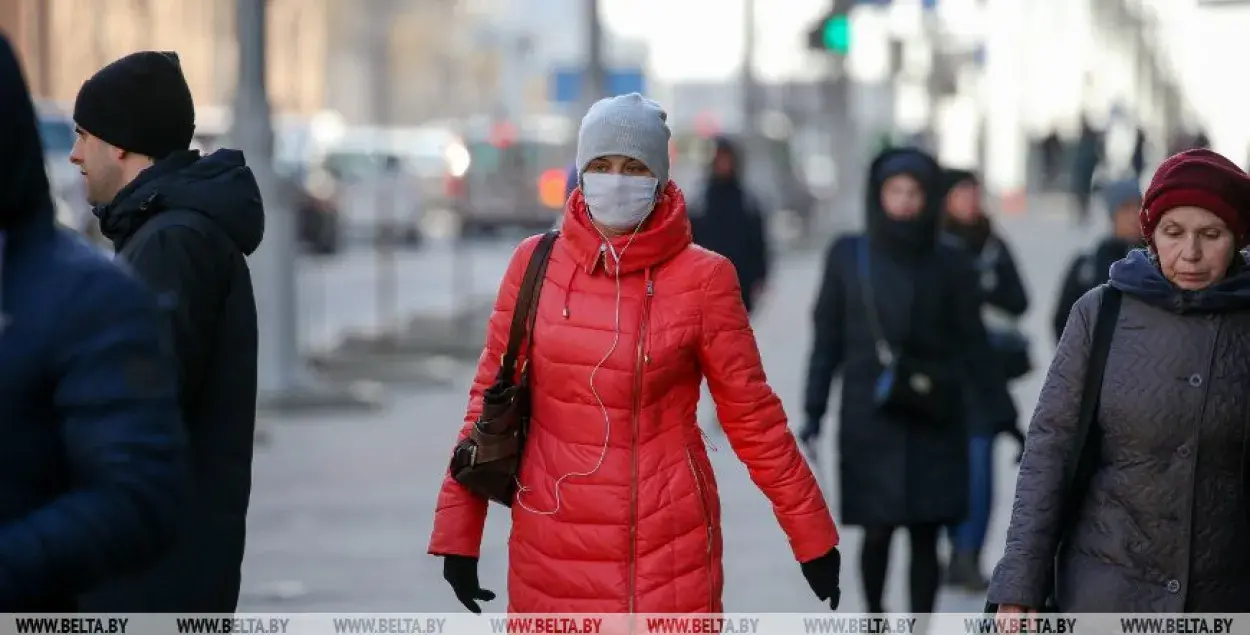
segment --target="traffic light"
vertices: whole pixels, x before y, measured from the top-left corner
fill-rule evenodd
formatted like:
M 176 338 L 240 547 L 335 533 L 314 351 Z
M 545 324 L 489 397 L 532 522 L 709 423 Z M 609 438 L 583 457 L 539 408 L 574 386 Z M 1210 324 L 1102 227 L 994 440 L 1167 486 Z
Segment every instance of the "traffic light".
M 808 42 L 809 48 L 833 53 L 839 55 L 847 55 L 851 47 L 850 19 L 846 13 L 830 13 L 823 17 L 813 28 L 809 33 Z

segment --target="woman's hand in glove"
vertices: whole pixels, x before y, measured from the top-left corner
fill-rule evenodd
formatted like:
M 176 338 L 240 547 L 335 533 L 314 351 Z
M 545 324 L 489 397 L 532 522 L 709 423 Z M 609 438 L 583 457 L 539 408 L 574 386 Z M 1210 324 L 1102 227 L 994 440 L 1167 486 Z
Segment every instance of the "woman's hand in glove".
M 480 588 L 478 576 L 478 559 L 473 557 L 453 555 L 445 555 L 444 559 L 443 576 L 452 588 L 457 599 L 472 613 L 479 615 L 482 611 L 477 601 L 492 601 L 496 596 L 494 592 Z
M 836 610 L 840 602 L 840 554 L 836 547 L 828 553 L 810 561 L 801 563 L 802 572 L 809 585 L 818 598 L 823 601 L 828 600 L 831 610 Z

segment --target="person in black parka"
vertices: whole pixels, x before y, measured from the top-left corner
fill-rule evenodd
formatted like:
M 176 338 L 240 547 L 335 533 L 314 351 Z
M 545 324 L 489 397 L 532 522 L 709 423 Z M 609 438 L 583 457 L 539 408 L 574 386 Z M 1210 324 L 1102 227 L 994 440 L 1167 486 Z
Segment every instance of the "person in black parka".
M 748 313 L 752 312 L 766 284 L 769 265 L 769 253 L 764 216 L 756 200 L 746 188 L 740 174 L 741 162 L 739 150 L 731 140 L 725 137 L 716 138 L 716 146 L 703 199 L 691 216 L 694 243 L 727 257 L 736 269 Z
M 1142 200 L 1139 182 L 1135 178 L 1107 183 L 1100 191 L 1110 218 L 1112 232 L 1087 251 L 1077 255 L 1069 265 L 1063 278 L 1052 318 L 1053 333 L 1056 341 L 1060 339 L 1073 306 L 1086 292 L 1109 281 L 1111 265 L 1127 256 L 1132 250 L 1146 245 L 1139 229 L 1139 216 Z
M 57 224 L 34 107 L 15 52 L 6 37 L 0 35 L 0 230 L 0 613 L 70 613 L 79 609 L 76 594 L 156 563 L 176 541 L 188 491 L 188 456 L 174 378 L 175 366 L 157 300 L 141 281 L 119 268 L 94 246 Z
M 171 323 L 179 368 L 180 405 L 189 436 L 194 493 L 174 553 L 137 577 L 108 583 L 82 598 L 83 610 L 99 612 L 231 613 L 237 609 L 250 490 L 256 415 L 258 342 L 256 305 L 246 256 L 252 254 L 262 242 L 264 211 L 257 184 L 240 151 L 222 149 L 204 157 L 190 148 L 195 112 L 176 54 L 140 51 L 105 67 L 82 86 L 73 109 L 78 137 L 70 160 L 81 169 L 103 234 L 112 242 L 119 258 L 156 292 Z
M 946 191 L 943 221 L 943 238 L 966 250 L 974 260 L 982 299 L 982 319 L 989 333 L 992 349 L 999 342 L 1014 338 L 1021 342 L 1027 342 L 1020 333 L 1018 321 L 1028 309 L 1029 298 L 1009 246 L 996 230 L 982 208 L 980 181 L 976 174 L 967 170 L 949 169 L 945 172 Z M 968 518 L 957 527 L 951 527 L 952 552 L 947 572 L 947 584 L 980 593 L 989 586 L 981 571 L 980 558 L 991 516 L 994 492 L 994 441 L 999 434 L 1008 433 L 1023 445 L 1024 433 L 1018 427 L 1018 412 L 1012 399 L 1005 363 L 1001 365 L 980 375 L 991 383 L 969 392 L 969 396 L 982 396 L 979 401 L 968 401 L 965 412 L 970 438 L 970 505 Z
M 911 611 L 933 612 L 940 575 L 937 548 L 940 527 L 964 520 L 968 511 L 968 435 L 960 408 L 953 408 L 945 420 L 908 420 L 879 410 L 874 399 L 875 386 L 884 369 L 878 357 L 859 264 L 859 249 L 867 240 L 873 301 L 884 337 L 895 351 L 904 343 L 909 354 L 947 365 L 955 376 L 965 377 L 989 357 L 987 338 L 979 313 L 979 295 L 971 259 L 960 249 L 937 240 L 942 203 L 941 170 L 933 159 L 921 150 L 889 149 L 874 159 L 869 170 L 866 234 L 839 237 L 830 248 L 814 311 L 814 336 L 805 397 L 807 422 L 799 437 L 808 446 L 819 433 L 827 408 L 832 380 L 841 371 L 842 391 L 838 444 L 843 524 L 866 528 L 860 568 L 869 612 L 885 612 L 882 602 L 891 538 L 897 527 L 908 527 L 911 539 Z

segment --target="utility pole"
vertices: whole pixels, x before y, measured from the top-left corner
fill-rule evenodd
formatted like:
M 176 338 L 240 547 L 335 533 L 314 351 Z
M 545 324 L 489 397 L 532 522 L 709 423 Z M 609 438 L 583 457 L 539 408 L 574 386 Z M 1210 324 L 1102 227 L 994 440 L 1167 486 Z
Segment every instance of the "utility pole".
M 760 115 L 759 87 L 754 71 L 756 40 L 756 9 L 754 0 L 743 0 L 744 9 L 743 22 L 744 35 L 743 54 L 741 65 L 742 115 L 742 140 L 746 156 L 750 157 L 758 146 L 758 126 Z M 745 164 L 755 163 L 748 158 Z
M 604 57 L 603 34 L 600 11 L 600 0 L 584 0 L 583 4 L 587 13 L 586 17 L 587 39 L 587 63 L 583 87 L 583 99 L 585 106 L 583 112 L 600 99 L 604 97 L 607 91 L 607 74 Z
M 860 155 L 859 135 L 856 130 L 852 109 L 854 105 L 851 95 L 851 85 L 845 55 L 836 55 L 829 58 L 827 85 L 829 104 L 828 114 L 832 123 L 831 155 L 834 159 L 836 180 L 835 208 L 832 215 L 823 215 L 813 220 L 812 234 L 822 243 L 841 224 L 848 222 L 858 214 L 861 184 L 858 176 L 865 158 Z M 854 4 L 854 0 L 832 0 L 831 12 L 835 15 L 847 15 Z
M 289 201 L 285 200 L 273 168 L 274 139 L 266 75 L 266 31 L 268 0 L 235 0 L 238 53 L 238 74 L 230 136 L 234 147 L 242 151 L 256 179 L 265 207 L 265 234 L 262 244 L 252 259 L 254 294 L 257 300 L 259 345 L 258 356 L 258 405 L 272 410 L 369 409 L 381 406 L 380 395 L 367 393 L 352 385 L 342 389 L 312 382 L 300 356 L 298 327 L 296 262 L 298 257 L 295 216 Z
M 295 392 L 300 386 L 301 361 L 298 353 L 294 220 L 277 187 L 272 165 L 273 140 L 266 80 L 266 26 L 267 0 L 236 0 L 236 19 L 238 50 L 238 74 L 231 134 L 233 144 L 243 152 L 259 186 L 266 212 L 264 241 L 255 256 L 256 266 L 255 284 L 259 318 L 259 389 L 262 394 L 285 395 Z
M 268 0 L 235 0 L 236 33 L 239 44 L 239 76 L 235 96 L 230 135 L 236 148 L 242 150 L 265 202 L 265 239 L 254 257 L 256 306 L 260 332 L 259 391 L 264 398 L 283 402 L 300 391 L 302 366 L 299 353 L 299 330 L 295 309 L 295 219 L 277 186 L 274 170 L 274 132 L 270 123 L 270 109 L 265 76 L 265 27 Z

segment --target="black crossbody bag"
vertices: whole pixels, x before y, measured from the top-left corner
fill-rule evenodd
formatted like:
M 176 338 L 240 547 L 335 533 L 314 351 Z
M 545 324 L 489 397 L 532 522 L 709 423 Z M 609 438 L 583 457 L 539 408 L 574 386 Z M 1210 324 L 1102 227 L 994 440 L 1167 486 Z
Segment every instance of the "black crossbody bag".
M 908 354 L 905 346 L 896 352 L 886 340 L 873 294 L 870 263 L 871 256 L 868 240 L 863 237 L 858 244 L 858 256 L 861 293 L 878 360 L 883 369 L 876 381 L 874 389 L 874 402 L 879 409 L 907 420 L 922 423 L 943 423 L 949 421 L 954 408 L 958 403 L 958 383 L 953 379 L 949 363 Z

